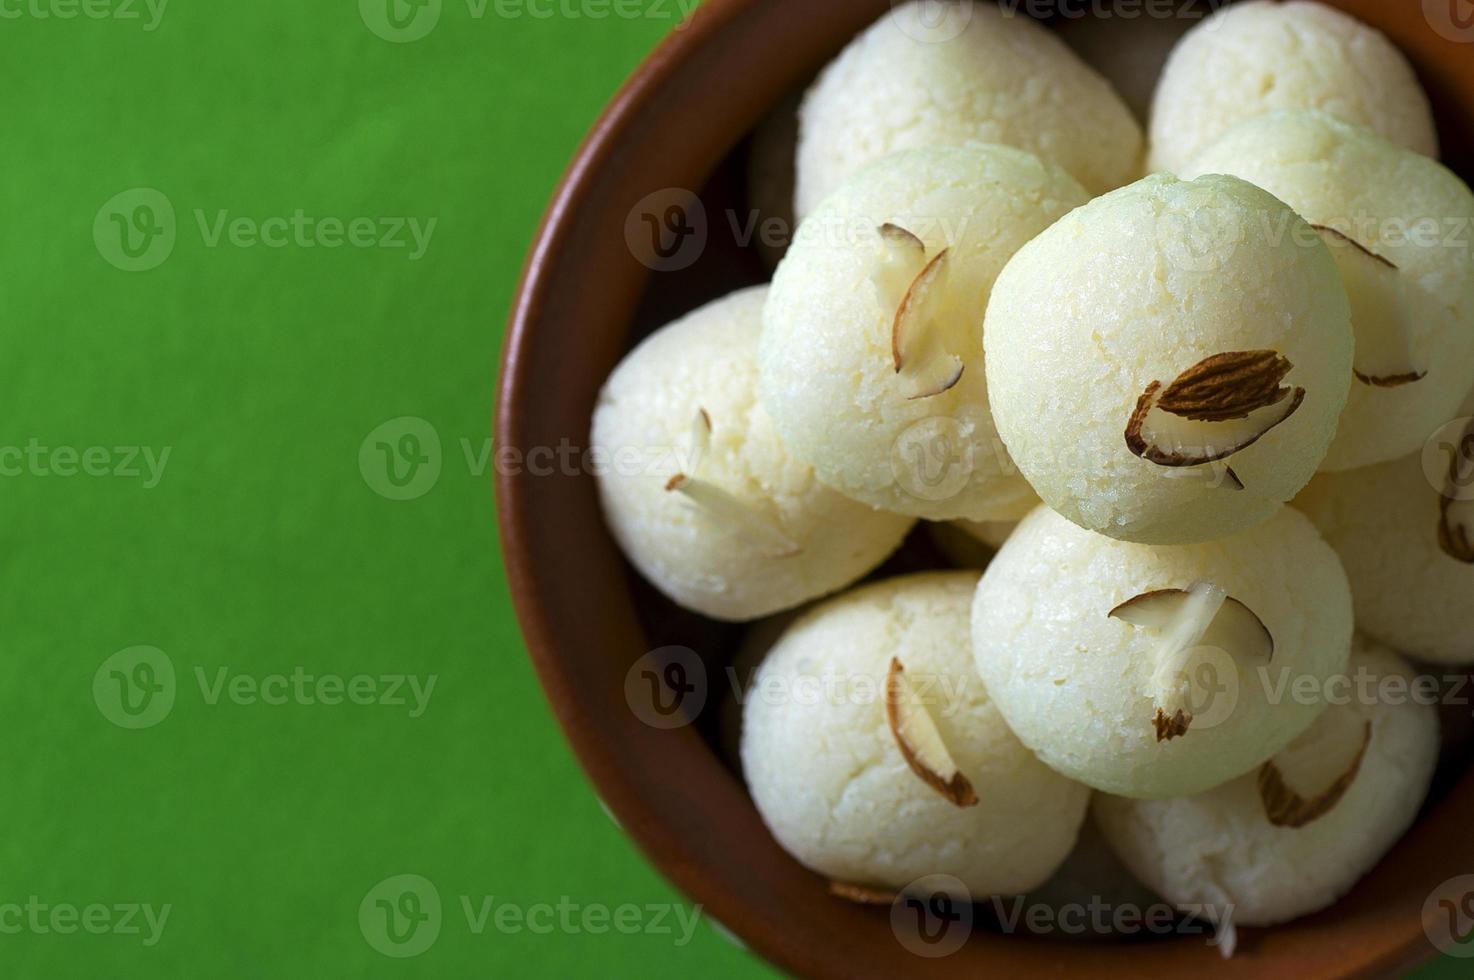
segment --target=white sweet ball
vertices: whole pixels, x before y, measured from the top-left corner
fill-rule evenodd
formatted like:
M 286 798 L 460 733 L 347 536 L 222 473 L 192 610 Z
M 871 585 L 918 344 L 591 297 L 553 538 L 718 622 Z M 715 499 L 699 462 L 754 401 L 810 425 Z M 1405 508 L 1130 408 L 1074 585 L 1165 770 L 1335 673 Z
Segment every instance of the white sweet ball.
M 1121 542 L 1079 528 L 1043 506 L 1019 525 L 982 577 L 973 612 L 973 652 L 990 696 L 1020 739 L 1058 772 L 1106 792 L 1149 799 L 1197 792 L 1256 767 L 1311 725 L 1323 705 L 1274 703 L 1272 682 L 1281 676 L 1322 679 L 1345 669 L 1352 633 L 1351 600 L 1346 578 L 1335 555 L 1303 516 L 1284 506 L 1270 522 L 1216 543 L 1161 548 Z M 1194 590 L 1216 586 L 1223 606 L 1209 612 L 1206 632 L 1183 631 L 1176 614 L 1191 612 Z M 1140 599 L 1149 594 L 1166 597 L 1167 605 Z M 1181 710 L 1186 724 L 1171 724 Z
M 1366 469 L 1319 475 L 1294 503 L 1313 521 L 1340 556 L 1350 580 L 1358 630 L 1422 660 L 1445 664 L 1474 664 L 1474 634 L 1468 627 L 1469 610 L 1474 607 L 1474 554 L 1455 545 L 1460 527 L 1465 541 L 1474 543 L 1474 502 L 1457 500 L 1472 493 L 1466 474 L 1455 490 L 1446 480 L 1452 472 L 1452 448 L 1461 444 L 1460 457 L 1466 465 L 1474 454 L 1464 418 L 1438 432 L 1429 451 Z M 1446 524 L 1453 535 L 1440 533 Z
M 654 333 L 625 357 L 606 382 L 593 415 L 592 452 L 602 456 L 598 482 L 607 525 L 638 571 L 676 603 L 717 619 L 746 621 L 837 590 L 864 575 L 898 547 L 912 521 L 859 504 L 819 484 L 810 468 L 789 455 L 757 399 L 757 352 L 766 287 L 741 291 L 699 309 Z M 667 489 L 678 473 L 690 479 L 682 489 Z
M 1369 127 L 1395 143 L 1425 156 L 1437 156 L 1438 144 L 1430 107 L 1409 63 L 1384 35 L 1339 11 L 1319 3 L 1254 1 L 1224 7 L 1187 34 L 1172 52 L 1155 93 L 1151 115 L 1148 170 L 1176 172 L 1213 139 L 1236 124 L 1272 110 L 1318 108 L 1343 119 Z
M 978 576 L 973 571 L 912 575 L 866 586 L 819 605 L 791 626 L 767 656 L 746 698 L 741 749 L 744 773 L 758 810 L 779 843 L 803 864 L 840 883 L 899 890 L 924 875 L 945 874 L 959 879 L 973 896 L 1019 893 L 1044 883 L 1072 849 L 1088 803 L 1089 790 L 1044 767 L 1011 733 L 974 672 L 969 655 L 968 616 Z M 913 704 L 923 704 L 954 764 L 975 793 L 976 804 L 958 807 L 909 766 L 887 716 L 884 692 L 894 659 L 912 684 Z
M 1266 520 L 1309 481 L 1327 452 L 1351 383 L 1352 339 L 1347 298 L 1331 252 L 1285 205 L 1257 187 L 1233 177 L 1205 176 L 1190 183 L 1156 174 L 1073 211 L 1017 252 L 997 280 L 985 317 L 985 364 L 993 417 L 1010 455 L 1044 502 L 1082 526 L 1120 539 L 1159 544 L 1191 543 L 1232 534 Z M 1199 422 L 1195 407 L 1241 409 Z M 1143 405 L 1142 432 L 1134 443 L 1130 433 Z M 1212 368 L 1221 361 L 1238 374 Z
M 1095 194 L 1121 185 L 1136 176 L 1144 142 L 1140 127 L 1107 82 L 1077 58 L 1052 32 L 1025 15 L 970 0 L 959 3 L 912 2 L 895 8 L 853 41 L 821 75 L 801 104 L 795 206 L 801 220 L 868 163 L 900 150 L 975 142 L 1004 144 L 1026 150 L 1062 167 Z
M 1145 801 L 1098 795 L 1092 808 L 1096 824 L 1133 873 L 1169 901 L 1179 905 L 1233 906 L 1232 919 L 1240 925 L 1275 925 L 1329 907 L 1373 867 L 1411 825 L 1427 793 L 1440 749 L 1437 709 L 1408 694 L 1412 669 L 1394 653 L 1359 642 L 1344 689 L 1318 721 L 1266 767 L 1200 794 L 1176 799 Z M 1338 795 L 1336 781 L 1351 771 L 1355 775 Z
M 1061 170 L 1009 147 L 980 145 L 966 148 L 933 148 L 897 154 L 866 169 L 805 221 L 776 275 L 765 314 L 761 351 L 761 398 L 792 454 L 812 465 L 820 480 L 857 500 L 893 511 L 933 519 L 1010 520 L 1031 509 L 1034 494 L 1008 458 L 993 426 L 982 356 L 982 314 L 995 279 L 1014 251 L 1087 197 L 1083 189 Z M 935 271 L 933 289 L 917 286 Z M 908 325 L 898 347 L 897 323 Z
M 1227 173 L 1246 179 L 1281 199 L 1312 225 L 1336 229 L 1325 236 L 1348 287 L 1356 346 L 1356 382 L 1323 468 L 1338 471 L 1396 459 L 1418 449 L 1427 433 L 1453 415 L 1474 377 L 1474 259 L 1469 248 L 1474 224 L 1474 196 L 1464 182 L 1437 162 L 1382 139 L 1371 131 L 1314 110 L 1271 113 L 1235 127 L 1197 155 L 1181 174 Z M 1412 383 L 1388 384 L 1420 373 L 1424 376 Z

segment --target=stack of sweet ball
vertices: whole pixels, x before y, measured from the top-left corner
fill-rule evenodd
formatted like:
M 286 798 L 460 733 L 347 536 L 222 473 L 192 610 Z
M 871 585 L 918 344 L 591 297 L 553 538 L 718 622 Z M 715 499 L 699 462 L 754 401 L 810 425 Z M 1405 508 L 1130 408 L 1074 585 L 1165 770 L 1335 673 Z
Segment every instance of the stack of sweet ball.
M 1423 664 L 1474 665 L 1474 634 L 1463 624 L 1474 595 L 1474 277 L 1471 191 L 1439 163 L 1428 103 L 1405 60 L 1383 36 L 1325 5 L 1258 1 L 1227 7 L 1185 34 L 1170 55 L 1152 100 L 1148 140 L 1111 84 L 1043 26 L 989 4 L 901 5 L 856 39 L 819 77 L 798 109 L 794 210 L 803 220 L 770 285 L 719 299 L 645 339 L 614 371 L 594 413 L 592 439 L 614 459 L 631 446 L 661 464 L 604 473 L 599 484 L 609 526 L 638 571 L 679 605 L 725 621 L 753 621 L 823 598 L 789 621 L 765 656 L 744 704 L 739 757 L 753 800 L 779 844 L 851 901 L 889 901 L 922 878 L 971 898 L 1070 892 L 1063 880 L 1205 910 L 1231 951 L 1233 925 L 1274 925 L 1331 905 L 1410 827 L 1428 791 L 1441 743 L 1432 700 L 1385 693 L 1426 689 Z M 920 520 L 933 526 L 955 566 L 853 586 L 885 561 Z

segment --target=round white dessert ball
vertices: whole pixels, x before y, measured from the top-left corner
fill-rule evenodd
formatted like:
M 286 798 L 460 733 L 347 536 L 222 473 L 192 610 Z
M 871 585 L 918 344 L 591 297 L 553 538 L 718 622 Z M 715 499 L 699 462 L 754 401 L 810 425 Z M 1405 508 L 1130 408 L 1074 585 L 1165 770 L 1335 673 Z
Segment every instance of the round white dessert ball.
M 1469 249 L 1469 231 L 1474 222 L 1474 195 L 1463 181 L 1437 162 L 1321 111 L 1276 112 L 1236 126 L 1193 158 L 1182 176 L 1219 172 L 1240 177 L 1268 191 L 1295 210 L 1331 248 L 1349 295 L 1355 339 L 1354 382 L 1339 429 L 1321 468 L 1338 471 L 1396 459 L 1418 449 L 1427 433 L 1454 414 L 1474 377 L 1474 268 Z
M 1052 32 L 1022 13 L 1006 11 L 993 3 L 912 2 L 896 7 L 853 41 L 819 77 L 801 106 L 797 167 L 796 211 L 801 220 L 868 163 L 900 150 L 974 142 L 997 143 L 1022 148 L 1060 166 L 1096 194 L 1121 185 L 1136 176 L 1144 144 L 1141 129 L 1109 84 L 1068 49 Z
M 1094 820 L 1112 847 L 1136 876 L 1173 904 L 1231 910 L 1231 920 L 1241 925 L 1271 926 L 1323 909 L 1344 895 L 1396 842 L 1411 825 L 1429 789 L 1439 750 L 1439 728 L 1436 707 L 1410 692 L 1416 681 L 1408 664 L 1388 651 L 1359 641 L 1345 682 L 1326 691 L 1335 701 L 1310 729 L 1262 768 L 1202 793 L 1175 799 L 1145 801 L 1098 795 L 1093 806 Z
M 1070 176 L 1027 153 L 1000 145 L 931 149 L 896 154 L 866 169 L 805 221 L 776 275 L 766 310 L 761 349 L 761 397 L 791 452 L 813 466 L 820 480 L 860 501 L 892 511 L 933 519 L 1010 520 L 1028 512 L 1035 496 L 1003 450 L 993 424 L 983 364 L 982 315 L 996 276 L 1017 249 L 1088 196 Z
M 1020 739 L 1058 772 L 1103 791 L 1131 797 L 1154 798 L 1195 793 L 1256 767 L 1308 728 L 1324 705 L 1273 702 L 1280 678 L 1321 680 L 1345 669 L 1352 635 L 1351 597 L 1337 557 L 1302 515 L 1284 507 L 1266 524 L 1214 543 L 1170 548 L 1130 544 L 1085 531 L 1043 506 L 1023 521 L 985 571 L 973 610 L 973 652 L 990 696 Z
M 1357 628 L 1371 637 L 1425 661 L 1444 664 L 1474 664 L 1474 633 L 1468 628 L 1469 611 L 1474 608 L 1474 486 L 1470 479 L 1470 465 L 1474 458 L 1474 433 L 1466 416 L 1436 431 L 1426 452 L 1365 469 L 1319 475 L 1294 503 L 1311 519 L 1342 560 L 1351 584 Z
M 1089 790 L 1042 765 L 1012 734 L 976 676 L 969 655 L 969 611 L 978 576 L 973 571 L 915 574 L 866 586 L 824 603 L 799 618 L 770 651 L 746 696 L 741 747 L 743 770 L 757 808 L 780 845 L 806 866 L 842 884 L 900 890 L 925 875 L 949 875 L 960 880 L 972 896 L 1020 893 L 1044 883 L 1072 850 L 1088 804 Z M 889 705 L 894 677 L 905 678 L 892 703 L 905 706 L 894 719 Z
M 863 576 L 896 549 L 912 521 L 852 501 L 817 482 L 812 469 L 789 454 L 757 398 L 757 351 L 767 287 L 756 287 L 717 300 L 660 329 L 632 350 L 612 373 L 600 395 L 593 417 L 591 458 L 598 459 L 598 482 L 606 523 L 629 559 L 643 576 L 677 604 L 720 620 L 755 619 L 836 590 Z
M 1429 103 L 1408 62 L 1384 35 L 1340 11 L 1316 2 L 1256 0 L 1224 7 L 1189 32 L 1172 51 L 1153 98 L 1148 170 L 1175 172 L 1216 137 L 1238 123 L 1273 110 L 1317 108 L 1372 129 L 1394 143 L 1429 157 L 1438 155 L 1438 142 Z
M 1126 540 L 1157 544 L 1191 543 L 1226 536 L 1266 520 L 1311 479 L 1330 444 L 1351 383 L 1352 339 L 1348 302 L 1333 257 L 1310 228 L 1270 194 L 1238 178 L 1207 175 L 1189 183 L 1157 174 L 1077 208 L 1017 252 L 996 282 L 987 310 L 984 338 L 988 390 L 997 429 L 1019 470 L 1047 504 L 1085 528 Z

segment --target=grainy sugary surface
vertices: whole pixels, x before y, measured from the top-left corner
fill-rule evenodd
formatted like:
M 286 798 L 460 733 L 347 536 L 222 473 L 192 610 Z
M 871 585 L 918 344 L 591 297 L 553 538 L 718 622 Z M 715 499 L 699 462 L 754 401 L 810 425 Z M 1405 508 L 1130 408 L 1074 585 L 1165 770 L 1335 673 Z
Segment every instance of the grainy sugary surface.
M 1323 678 L 1345 669 L 1352 633 L 1350 590 L 1335 555 L 1301 514 L 1283 506 L 1267 524 L 1214 543 L 1158 548 L 1124 543 L 1081 529 L 1043 506 L 1023 521 L 984 574 L 973 610 L 973 641 L 977 667 L 990 695 L 1020 739 L 1057 771 L 1108 793 L 1154 799 L 1199 792 L 1259 765 L 1309 726 L 1324 705 L 1270 704 L 1281 677 Z M 1214 694 L 1197 698 L 1198 715 L 1185 735 L 1158 743 L 1152 723 L 1156 705 L 1149 691 L 1161 634 L 1110 617 L 1110 611 L 1133 597 L 1160 589 L 1184 589 L 1210 581 L 1250 608 L 1274 637 L 1276 651 L 1267 665 L 1235 650 L 1212 659 Z
M 1266 520 L 1309 481 L 1325 455 L 1351 383 L 1353 347 L 1348 304 L 1334 260 L 1311 229 L 1271 195 L 1235 177 L 1208 176 L 1189 183 L 1158 174 L 1095 200 L 1069 214 L 1020 250 L 998 278 L 987 311 L 985 337 L 988 388 L 997 429 L 1019 469 L 1048 504 L 1083 527 L 1126 540 L 1173 545 L 1222 537 Z M 1129 451 L 1124 432 L 1141 395 L 1153 380 L 1167 385 L 1202 359 L 1227 351 L 1276 350 L 1294 365 L 1283 384 L 1307 389 L 1303 404 L 1287 421 L 1221 463 L 1173 469 L 1149 462 Z M 1226 486 L 1224 466 L 1231 467 L 1245 485 L 1242 491 Z
M 1438 755 L 1439 738 L 1436 708 L 1396 694 L 1334 705 L 1275 762 L 1285 764 L 1284 778 L 1301 797 L 1313 798 L 1345 772 L 1369 722 L 1373 734 L 1357 775 L 1336 806 L 1319 818 L 1299 828 L 1275 826 L 1268 821 L 1254 772 L 1200 794 L 1179 799 L 1144 801 L 1096 795 L 1092 813 L 1097 826 L 1135 875 L 1172 903 L 1200 905 L 1234 904 L 1234 919 L 1242 925 L 1272 925 L 1325 908 L 1346 893 L 1407 830 L 1426 796 Z M 1412 669 L 1393 653 L 1359 641 L 1349 677 L 1410 678 Z
M 1474 379 L 1474 258 L 1470 252 L 1474 231 L 1474 196 L 1461 179 L 1434 160 L 1403 149 L 1368 130 L 1317 111 L 1275 112 L 1235 127 L 1195 157 L 1182 176 L 1226 172 L 1250 181 L 1280 198 L 1311 224 L 1333 227 L 1397 265 L 1404 286 L 1411 351 L 1417 368 L 1429 372 L 1421 381 L 1392 388 L 1353 383 L 1348 404 L 1323 469 L 1344 470 L 1398 458 L 1419 449 L 1427 433 L 1453 415 Z
M 1469 626 L 1474 607 L 1474 566 L 1453 559 L 1439 545 L 1441 483 L 1449 457 L 1440 452 L 1433 455 L 1434 464 L 1426 469 L 1422 453 L 1400 460 L 1359 470 L 1319 475 L 1295 503 L 1316 525 L 1341 558 L 1351 583 L 1358 629 L 1372 637 L 1426 661 L 1448 664 L 1474 664 L 1474 631 Z
M 1174 49 L 1154 96 L 1150 130 L 1149 170 L 1175 172 L 1186 165 L 1198 151 L 1235 124 L 1272 110 L 1316 108 L 1371 128 L 1393 142 L 1427 156 L 1437 156 L 1438 143 L 1428 102 L 1406 58 L 1379 32 L 1341 12 L 1320 3 L 1255 1 L 1227 6 L 1188 33 Z
M 595 410 L 591 445 L 606 456 L 607 468 L 598 481 L 607 523 L 627 556 L 646 578 L 679 604 L 721 620 L 746 620 L 787 608 L 845 586 L 881 562 L 900 543 L 912 521 L 851 501 L 817 482 L 811 468 L 793 458 L 782 445 L 767 414 L 756 400 L 757 352 L 766 287 L 758 287 L 720 299 L 659 330 L 627 355 L 608 380 Z M 670 476 L 689 469 L 697 409 L 706 409 L 712 426 L 710 446 L 694 475 L 722 488 L 781 529 L 801 550 L 790 557 L 774 557 L 773 549 L 694 508 L 681 494 L 665 491 Z
M 797 212 L 802 219 L 866 164 L 900 150 L 973 142 L 998 143 L 1025 149 L 1059 165 L 1096 194 L 1121 185 L 1135 177 L 1144 146 L 1141 129 L 1110 85 L 1048 30 L 1023 13 L 1009 14 L 993 3 L 968 3 L 950 8 L 932 3 L 912 3 L 897 7 L 851 43 L 825 71 L 807 95 L 801 108 L 797 182 Z
M 1035 497 L 1000 445 L 991 415 L 982 354 L 983 313 L 995 278 L 1013 253 L 1057 218 L 1087 200 L 1084 190 L 1062 171 L 1022 151 L 1000 146 L 920 149 L 896 155 L 867 168 L 804 222 L 775 278 L 765 314 L 761 351 L 761 397 L 793 455 L 812 464 L 820 479 L 857 500 L 894 511 L 935 519 L 1011 520 L 1027 512 Z M 888 222 L 906 228 L 925 241 L 928 256 L 949 248 L 947 303 L 964 372 L 956 387 L 932 397 L 910 401 L 894 370 L 891 345 L 895 306 L 884 304 L 870 278 L 886 254 L 877 229 Z
M 1088 804 L 1089 790 L 1046 768 L 1009 730 L 975 674 L 969 656 L 968 619 L 977 573 L 926 573 L 873 584 L 828 601 L 801 617 L 772 649 L 747 696 L 741 748 L 745 778 L 760 812 L 780 844 L 808 867 L 842 882 L 899 888 L 926 874 L 948 874 L 960 879 L 974 896 L 1017 893 L 1042 884 L 1072 849 Z M 909 676 L 928 686 L 918 694 L 932 703 L 929 709 L 957 765 L 976 790 L 979 804 L 959 809 L 921 781 L 905 762 L 887 723 L 881 693 L 890 658 L 900 658 Z

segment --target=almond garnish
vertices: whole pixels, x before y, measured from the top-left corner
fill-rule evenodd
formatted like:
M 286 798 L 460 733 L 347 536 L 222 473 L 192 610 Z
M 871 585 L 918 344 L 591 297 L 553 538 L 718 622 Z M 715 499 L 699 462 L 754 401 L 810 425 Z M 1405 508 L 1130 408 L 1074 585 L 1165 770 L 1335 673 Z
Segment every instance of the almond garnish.
M 675 473 L 665 484 L 664 490 L 681 494 L 695 507 L 713 521 L 736 532 L 757 544 L 769 557 L 782 558 L 798 554 L 802 550 L 773 520 L 754 510 L 736 497 L 713 483 L 684 473 Z M 712 426 L 710 417 L 704 408 L 698 408 L 693 420 L 689 467 L 693 474 L 697 472 L 709 449 Z
M 1155 706 L 1153 723 L 1158 743 L 1185 734 L 1193 718 L 1190 696 L 1194 688 L 1187 668 L 1201 649 L 1218 649 L 1237 660 L 1241 657 L 1268 662 L 1274 657 L 1275 639 L 1259 617 L 1249 607 L 1212 583 L 1200 583 L 1188 590 L 1162 589 L 1141 594 L 1117 606 L 1109 615 L 1133 626 L 1157 632 L 1162 636 L 1154 655 L 1154 667 L 1147 687 Z
M 892 905 L 899 894 L 897 893 L 871 887 L 831 880 L 828 889 L 831 896 L 843 899 L 860 904 L 875 905 Z
M 1258 772 L 1258 790 L 1268 821 L 1278 827 L 1300 828 L 1323 816 L 1337 805 L 1350 787 L 1358 774 L 1372 737 L 1372 721 L 1367 721 L 1364 727 L 1362 743 L 1349 768 L 1335 779 L 1325 790 L 1310 799 L 1305 799 L 1287 785 L 1282 773 L 1273 760 L 1266 762 Z
M 885 686 L 885 708 L 888 724 L 903 757 L 911 769 L 928 785 L 954 805 L 964 807 L 977 805 L 978 799 L 968 779 L 961 773 L 947 748 L 931 715 L 914 690 L 899 659 L 891 658 Z
M 1445 485 L 1440 496 L 1440 517 L 1437 535 L 1440 549 L 1451 558 L 1466 564 L 1474 564 L 1474 499 L 1461 499 L 1474 479 L 1474 419 L 1467 424 L 1458 444 L 1454 448 Z
M 956 385 L 963 374 L 964 366 L 960 358 L 947 352 L 940 312 L 947 277 L 949 250 L 944 249 L 930 260 L 911 283 L 897 308 L 892 324 L 892 354 L 894 370 L 906 384 L 908 401 L 938 395 Z
M 1153 721 L 1157 742 L 1167 741 L 1187 733 L 1193 716 L 1179 709 L 1169 718 L 1159 706 L 1156 711 Z
M 1406 300 L 1405 281 L 1396 264 L 1333 227 L 1316 225 L 1316 229 L 1332 253 L 1350 301 L 1355 339 L 1354 375 L 1362 384 L 1390 388 L 1417 382 L 1428 373 L 1416 365 L 1411 346 L 1411 326 Z
M 1283 355 L 1271 350 L 1219 353 L 1196 363 L 1165 388 L 1159 380 L 1151 382 L 1140 397 L 1124 431 L 1127 445 L 1131 453 L 1163 467 L 1195 466 L 1217 461 L 1241 452 L 1295 413 L 1303 403 L 1307 391 L 1280 385 L 1293 366 Z

